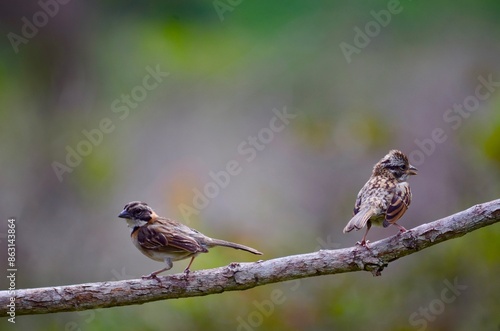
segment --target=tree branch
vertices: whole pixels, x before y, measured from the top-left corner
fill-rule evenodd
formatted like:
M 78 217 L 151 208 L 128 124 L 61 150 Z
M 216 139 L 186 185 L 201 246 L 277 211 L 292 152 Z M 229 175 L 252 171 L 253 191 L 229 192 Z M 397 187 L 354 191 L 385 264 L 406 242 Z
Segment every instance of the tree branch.
M 160 300 L 201 296 L 230 291 L 243 290 L 262 285 L 309 277 L 365 270 L 377 275 L 392 261 L 453 238 L 457 238 L 475 230 L 495 223 L 500 220 L 500 199 L 474 206 L 466 210 L 433 222 L 421 225 L 403 233 L 370 244 L 368 249 L 358 246 L 334 250 L 323 250 L 312 253 L 285 257 L 252 263 L 233 263 L 225 267 L 192 272 L 187 279 L 183 274 L 176 274 L 159 277 L 161 282 L 153 280 L 130 280 L 17 290 L 15 293 L 16 299 L 15 315 L 26 315 L 73 311 L 138 304 Z M 9 291 L 0 291 L 0 316 L 8 316 L 10 295 Z

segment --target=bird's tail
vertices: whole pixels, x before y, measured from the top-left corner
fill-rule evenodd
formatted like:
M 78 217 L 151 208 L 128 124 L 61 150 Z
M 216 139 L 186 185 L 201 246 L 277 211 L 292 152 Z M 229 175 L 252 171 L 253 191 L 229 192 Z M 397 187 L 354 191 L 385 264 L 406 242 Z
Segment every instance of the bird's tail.
M 261 252 L 253 248 L 243 245 L 223 240 L 211 238 L 210 246 L 218 246 L 231 247 L 231 248 L 243 250 L 257 255 L 264 255 Z
M 371 208 L 366 208 L 368 209 L 363 209 L 361 210 L 355 215 L 351 219 L 343 230 L 344 233 L 350 232 L 354 229 L 358 230 L 364 227 L 369 219 L 373 216 L 374 212 Z

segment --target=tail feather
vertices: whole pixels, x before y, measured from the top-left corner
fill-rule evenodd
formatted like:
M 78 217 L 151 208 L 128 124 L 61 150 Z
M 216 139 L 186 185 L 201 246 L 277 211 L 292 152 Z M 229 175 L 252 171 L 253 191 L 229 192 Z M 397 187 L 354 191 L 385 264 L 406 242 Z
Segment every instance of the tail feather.
M 212 237 L 211 241 L 211 245 L 209 246 L 222 246 L 242 250 L 258 255 L 264 255 L 261 252 L 253 248 L 243 245 L 223 240 L 217 239 L 213 239 Z
M 343 230 L 344 233 L 350 232 L 354 229 L 358 230 L 364 227 L 368 221 L 373 215 L 374 214 L 373 209 L 370 208 L 361 210 L 355 215 L 354 215 Z

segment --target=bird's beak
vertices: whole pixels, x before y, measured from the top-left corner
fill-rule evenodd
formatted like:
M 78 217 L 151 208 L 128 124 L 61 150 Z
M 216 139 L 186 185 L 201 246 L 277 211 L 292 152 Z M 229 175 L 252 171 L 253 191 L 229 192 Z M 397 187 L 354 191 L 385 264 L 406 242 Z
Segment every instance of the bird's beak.
M 124 209 L 118 216 L 120 218 L 130 219 L 132 218 L 130 214 L 129 214 L 127 210 Z
M 411 175 L 417 175 L 418 173 L 418 169 L 415 167 L 411 165 L 410 165 L 408 170 L 408 174 Z

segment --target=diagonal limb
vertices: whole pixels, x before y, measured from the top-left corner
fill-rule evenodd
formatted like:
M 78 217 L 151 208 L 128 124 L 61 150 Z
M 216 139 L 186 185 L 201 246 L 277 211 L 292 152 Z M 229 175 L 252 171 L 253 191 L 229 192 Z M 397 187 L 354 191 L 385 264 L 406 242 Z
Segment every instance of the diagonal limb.
M 367 229 L 363 237 L 361 242 L 357 242 L 356 244 L 363 246 L 367 248 L 367 244 L 370 242 L 366 240 L 366 239 L 369 229 L 370 231 L 371 225 L 371 221 L 368 221 L 367 224 Z
M 406 232 L 407 230 L 407 229 L 400 225 L 396 223 L 394 223 L 392 224 L 399 228 L 400 233 Z
M 184 273 L 186 274 L 186 278 L 189 275 L 190 271 L 190 267 L 194 260 L 196 256 L 196 255 L 192 257 L 188 265 L 184 271 Z
M 140 277 L 143 279 L 154 279 L 158 281 L 160 281 L 157 276 L 160 273 L 169 270 L 173 267 L 173 264 L 170 258 L 166 258 L 164 259 L 166 266 L 166 267 L 162 269 L 155 271 L 148 275 Z

